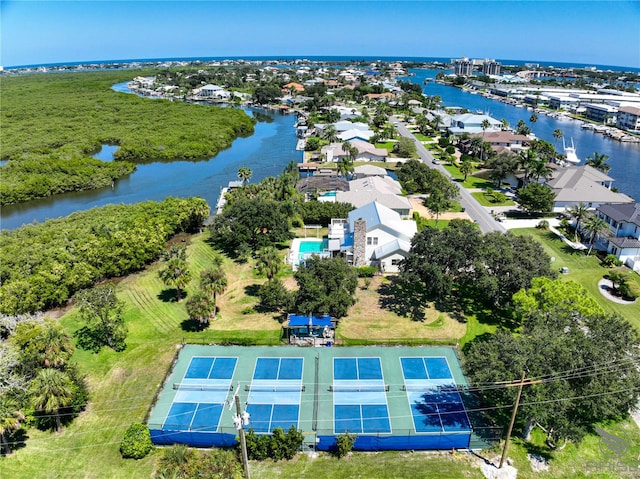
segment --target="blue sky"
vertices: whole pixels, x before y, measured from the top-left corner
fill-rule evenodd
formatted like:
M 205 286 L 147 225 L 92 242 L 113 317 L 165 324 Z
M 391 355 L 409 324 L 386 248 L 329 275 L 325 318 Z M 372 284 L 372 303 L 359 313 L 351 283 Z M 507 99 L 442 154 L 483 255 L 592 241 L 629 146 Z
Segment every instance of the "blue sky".
M 288 56 L 317 56 L 338 55 L 356 58 L 366 56 L 473 57 L 626 66 L 640 69 L 640 4 L 639 0 L 589 1 L 502 0 L 498 1 L 374 1 L 200 1 L 52 1 L 0 0 L 0 64 L 5 66 L 98 60 L 177 57 Z

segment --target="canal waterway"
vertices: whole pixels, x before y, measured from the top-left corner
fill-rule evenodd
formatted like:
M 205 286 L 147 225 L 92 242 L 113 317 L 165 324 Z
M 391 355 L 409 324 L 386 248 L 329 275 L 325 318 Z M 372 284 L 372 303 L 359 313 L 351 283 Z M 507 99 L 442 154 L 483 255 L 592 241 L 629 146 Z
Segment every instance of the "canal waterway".
M 556 141 L 553 136 L 553 130 L 560 129 L 563 133 L 565 142 L 570 143 L 573 138 L 578 158 L 582 163 L 595 152 L 607 155 L 611 169 L 607 174 L 615 179 L 614 186 L 620 191 L 640 202 L 640 144 L 622 143 L 595 132 L 581 129 L 581 121 L 555 119 L 539 113 L 537 122 L 531 124 L 529 120 L 533 112 L 524 108 L 520 108 L 465 91 L 459 88 L 445 85 L 431 81 L 424 84 L 425 78 L 434 79 L 439 70 L 411 69 L 412 76 L 402 78 L 423 86 L 424 94 L 432 96 L 440 96 L 445 106 L 465 108 L 475 113 L 479 111 L 490 115 L 499 120 L 506 119 L 514 129 L 519 120 L 524 120 L 538 138 L 548 141 L 556 146 L 557 150 L 562 153 L 562 140 Z
M 140 164 L 134 173 L 115 182 L 114 186 L 92 191 L 68 193 L 49 198 L 1 207 L 1 229 L 14 229 L 25 224 L 68 215 L 74 212 L 108 204 L 133 203 L 149 200 L 162 200 L 169 196 L 180 197 L 198 196 L 204 198 L 213 210 L 221 190 L 230 181 L 238 179 L 237 172 L 240 167 L 247 166 L 252 170 L 252 182 L 256 182 L 268 176 L 277 176 L 290 161 L 302 161 L 302 152 L 297 151 L 294 124 L 296 120 L 295 116 L 259 110 L 255 116 L 260 120 L 255 124 L 254 134 L 246 138 L 237 138 L 230 147 L 212 158 L 200 161 L 181 161 Z M 107 145 L 95 156 L 105 161 L 111 160 L 114 148 Z M 245 110 L 249 115 L 253 114 L 253 110 Z
M 169 196 L 185 197 L 199 196 L 205 199 L 213 209 L 221 190 L 229 181 L 237 179 L 237 170 L 245 165 L 253 170 L 252 181 L 258 181 L 268 176 L 277 176 L 290 161 L 302 161 L 302 153 L 295 150 L 297 141 L 294 128 L 295 116 L 260 110 L 256 117 L 264 120 L 263 114 L 268 116 L 268 121 L 258 121 L 252 136 L 235 140 L 230 148 L 209 159 L 200 161 L 182 161 L 141 164 L 133 174 L 116 182 L 113 188 L 64 194 L 49 198 L 1 207 L 0 228 L 13 229 L 25 224 L 68 215 L 74 212 L 113 203 L 134 203 L 147 200 L 161 200 Z M 459 106 L 474 111 L 485 112 L 498 119 L 504 118 L 514 127 L 522 118 L 538 137 L 554 144 L 553 131 L 561 128 L 566 141 L 574 141 L 579 159 L 583 161 L 594 152 L 608 155 L 612 168 L 609 174 L 616 180 L 614 185 L 621 191 L 640 201 L 640 145 L 621 143 L 587 130 L 581 130 L 579 121 L 559 120 L 540 114 L 535 125 L 528 122 L 532 112 L 434 82 L 428 82 L 423 89 L 426 95 L 439 95 L 446 106 Z M 434 78 L 440 70 L 417 70 L 410 70 L 415 75 L 404 78 L 421 85 L 426 78 Z M 95 156 L 104 161 L 111 161 L 115 147 L 107 145 Z M 114 85 L 116 91 L 127 92 L 126 83 Z M 561 151 L 561 142 L 557 146 Z

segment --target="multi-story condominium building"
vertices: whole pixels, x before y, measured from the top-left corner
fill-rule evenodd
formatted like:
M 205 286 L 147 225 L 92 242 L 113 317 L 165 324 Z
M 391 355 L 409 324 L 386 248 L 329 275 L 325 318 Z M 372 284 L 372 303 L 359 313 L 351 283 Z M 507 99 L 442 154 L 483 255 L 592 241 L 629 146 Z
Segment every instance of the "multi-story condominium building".
M 496 76 L 500 75 L 501 64 L 492 59 L 484 59 L 482 66 L 482 71 L 483 75 L 496 75 Z
M 463 57 L 454 61 L 454 74 L 458 76 L 471 76 L 473 73 L 473 68 L 474 66 L 472 61 L 467 57 Z
M 640 107 L 630 106 L 621 106 L 618 111 L 617 120 L 616 124 L 618 128 L 635 131 L 640 131 Z
M 608 124 L 613 124 L 616 122 L 616 118 L 618 111 L 617 107 L 605 104 L 593 104 L 589 103 L 584 105 L 586 109 L 586 117 L 594 121 L 603 123 Z

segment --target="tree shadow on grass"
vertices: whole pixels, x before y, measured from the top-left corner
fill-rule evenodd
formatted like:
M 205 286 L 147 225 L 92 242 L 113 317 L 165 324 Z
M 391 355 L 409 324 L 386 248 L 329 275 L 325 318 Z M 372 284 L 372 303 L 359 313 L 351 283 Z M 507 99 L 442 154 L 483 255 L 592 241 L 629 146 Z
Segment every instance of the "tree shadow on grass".
M 380 307 L 403 317 L 408 317 L 415 321 L 424 321 L 425 317 L 424 308 L 429 299 L 419 286 L 418 287 L 407 282 L 396 276 L 397 277 L 389 277 L 387 282 L 381 284 L 378 290 Z
M 101 350 L 104 345 L 104 336 L 97 330 L 84 325 L 73 334 L 77 340 L 76 344 L 81 349 L 97 353 Z
M 166 303 L 169 302 L 178 302 L 178 293 L 177 289 L 173 288 L 168 288 L 170 289 L 165 289 L 160 292 L 157 296 L 158 299 Z M 187 292 L 183 290 L 180 299 L 183 300 L 187 297 Z
M 184 320 L 180 323 L 181 329 L 186 332 L 199 332 L 203 331 L 209 327 L 209 322 L 205 323 L 195 319 L 189 318 Z
M 246 286 L 245 285 L 244 291 L 246 296 L 258 297 L 260 286 L 259 284 L 251 284 Z
M 536 444 L 530 441 L 521 440 L 522 446 L 524 447 L 528 454 L 534 455 L 539 457 L 547 461 L 551 460 L 554 456 L 548 446 Z
M 23 448 L 26 446 L 26 442 L 29 437 L 26 430 L 22 428 L 10 433 L 6 431 L 5 436 L 6 440 L 10 443 L 10 451 L 4 443 L 0 449 L 0 457 L 5 457 L 9 456 L 18 450 Z

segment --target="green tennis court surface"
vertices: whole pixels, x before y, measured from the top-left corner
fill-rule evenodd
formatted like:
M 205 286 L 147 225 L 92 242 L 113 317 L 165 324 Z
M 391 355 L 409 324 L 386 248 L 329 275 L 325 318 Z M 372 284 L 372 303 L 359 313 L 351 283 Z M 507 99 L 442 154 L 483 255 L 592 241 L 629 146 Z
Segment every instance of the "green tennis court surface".
M 234 445 L 237 434 L 233 421 L 234 408 L 229 408 L 236 393 L 240 398 L 242 406 L 250 416 L 248 427 L 259 433 L 270 433 L 277 427 L 287 430 L 293 425 L 305 433 L 307 446 L 327 451 L 335 444 L 336 436 L 347 431 L 358 435 L 354 448 L 362 450 L 407 449 L 446 449 L 468 447 L 471 433 L 471 426 L 457 385 L 466 386 L 455 350 L 445 347 L 361 347 L 350 348 L 232 347 L 187 345 L 181 350 L 152 410 L 148 422 L 154 442 L 158 444 L 183 443 L 201 447 Z

